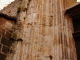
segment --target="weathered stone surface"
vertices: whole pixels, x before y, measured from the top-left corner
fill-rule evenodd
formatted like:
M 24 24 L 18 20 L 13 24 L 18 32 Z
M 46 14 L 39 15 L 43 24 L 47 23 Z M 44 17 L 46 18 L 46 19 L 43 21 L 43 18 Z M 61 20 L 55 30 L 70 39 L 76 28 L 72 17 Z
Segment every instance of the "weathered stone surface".
M 2 10 L 1 9 L 0 13 L 11 17 L 16 17 L 17 15 L 17 11 L 19 7 L 20 1 L 18 0 L 16 0 L 10 4 Z
M 5 60 L 6 59 L 6 55 L 5 55 L 1 53 L 0 54 L 0 58 L 1 60 Z
M 5 33 L 5 29 L 4 29 L 0 27 L 0 34 L 4 35 Z
M 6 56 L 9 51 L 9 47 L 10 45 L 9 40 L 11 37 L 13 30 L 14 32 L 15 27 L 15 23 L 11 20 L 7 18 L 6 18 L 3 16 L 4 17 L 0 16 L 0 59 L 2 60 L 6 60 Z
M 1 50 L 2 44 L 0 44 L 0 52 Z
M 12 37 L 14 41 L 14 42 L 10 47 L 10 48 L 12 51 L 12 52 L 8 54 L 6 60 L 77 60 L 76 57 L 76 51 L 74 41 L 72 36 L 73 28 L 71 18 L 69 17 L 64 16 L 64 14 L 65 8 L 69 6 L 67 5 L 66 7 L 65 3 L 66 2 L 70 3 L 68 1 L 68 0 L 64 2 L 64 0 L 21 0 L 22 3 L 20 5 L 20 11 L 17 16 L 17 20 L 16 24 L 17 26 L 15 31 L 13 32 Z M 9 30 L 12 25 L 8 23 L 5 23 L 8 25 L 5 27 L 9 27 Z M 27 8 L 27 10 L 23 10 L 25 9 Z M 69 5 L 72 6 L 72 4 Z
M 8 53 L 8 50 L 9 48 L 5 46 L 3 46 L 2 51 L 3 52 L 6 54 Z
M 9 46 L 9 39 L 8 38 L 2 37 L 1 42 L 2 43 L 5 45 Z

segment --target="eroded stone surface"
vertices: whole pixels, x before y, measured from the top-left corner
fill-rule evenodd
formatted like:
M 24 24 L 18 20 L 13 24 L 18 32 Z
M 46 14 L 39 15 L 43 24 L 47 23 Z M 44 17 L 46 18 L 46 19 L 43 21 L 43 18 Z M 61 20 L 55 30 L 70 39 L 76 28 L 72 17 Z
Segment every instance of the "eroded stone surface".
M 66 19 L 65 20 L 64 13 L 63 4 L 63 0 L 33 0 L 27 1 L 29 0 L 23 0 L 25 1 L 22 0 L 22 6 L 20 6 L 21 9 L 19 13 L 18 12 L 17 26 L 15 31 L 12 36 L 12 37 L 14 40 L 15 41 L 10 48 L 12 49 L 12 53 L 9 53 L 6 59 L 9 60 L 76 60 L 76 52 L 74 42 L 72 35 L 73 29 L 72 29 L 73 27 L 69 17 Z M 24 11 L 24 8 L 27 8 L 27 11 Z M 23 41 L 19 41 L 20 38 Z M 27 6 L 25 6 L 23 5 L 27 4 Z

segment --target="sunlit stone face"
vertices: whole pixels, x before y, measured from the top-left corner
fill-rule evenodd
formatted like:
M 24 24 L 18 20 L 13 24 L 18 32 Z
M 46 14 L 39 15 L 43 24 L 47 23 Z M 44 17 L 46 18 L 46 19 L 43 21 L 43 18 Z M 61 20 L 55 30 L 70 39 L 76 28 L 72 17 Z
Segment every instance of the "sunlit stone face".
M 0 10 L 7 6 L 9 4 L 15 0 L 0 0 Z

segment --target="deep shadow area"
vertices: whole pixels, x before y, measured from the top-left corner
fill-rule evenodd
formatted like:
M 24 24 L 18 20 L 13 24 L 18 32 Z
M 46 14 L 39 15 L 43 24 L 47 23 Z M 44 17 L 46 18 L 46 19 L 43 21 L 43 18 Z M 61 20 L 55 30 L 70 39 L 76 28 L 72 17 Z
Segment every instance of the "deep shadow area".
M 74 32 L 76 32 L 80 31 L 80 17 L 79 17 L 75 19 L 73 19 L 73 22 Z
M 12 20 L 13 21 L 16 23 L 17 18 L 5 15 L 6 14 L 1 14 L 0 12 L 0 17 L 2 17 L 8 20 Z
M 76 48 L 77 56 L 77 60 L 80 60 L 80 39 L 77 39 L 75 42 Z
M 80 60 L 80 17 L 76 18 L 72 20 L 73 24 L 74 31 L 73 36 L 75 41 L 76 49 L 77 56 L 77 60 Z

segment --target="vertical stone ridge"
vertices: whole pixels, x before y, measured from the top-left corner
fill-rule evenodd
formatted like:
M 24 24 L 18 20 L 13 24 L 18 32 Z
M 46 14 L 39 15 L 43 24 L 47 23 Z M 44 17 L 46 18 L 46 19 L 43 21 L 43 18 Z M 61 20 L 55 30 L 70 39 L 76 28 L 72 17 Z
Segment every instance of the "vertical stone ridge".
M 14 44 L 11 47 L 15 53 L 12 53 L 8 55 L 7 60 L 11 59 L 14 60 L 66 60 L 64 59 L 71 60 L 76 60 L 76 57 L 72 55 L 75 55 L 74 51 L 73 53 L 75 47 L 73 43 L 74 41 L 72 35 L 72 31 L 74 30 L 70 29 L 70 25 L 72 27 L 70 21 L 71 23 L 71 19 L 69 18 L 66 19 L 64 16 L 63 0 L 35 0 L 23 0 L 25 1 L 21 0 L 24 2 L 24 1 L 27 2 L 28 6 L 26 5 L 26 4 L 21 5 L 22 7 L 18 9 L 20 9 L 19 13 L 17 17 L 17 21 L 16 25 L 17 23 L 16 31 L 14 32 L 12 37 L 16 40 Z M 26 12 L 25 7 L 27 8 L 27 10 Z M 19 39 L 21 40 L 17 42 L 18 39 Z M 25 5 L 27 6 L 23 6 Z M 22 39 L 22 43 L 21 41 Z
M 23 39 L 24 32 L 24 28 L 25 24 L 24 23 L 26 16 L 27 12 L 26 14 L 27 10 L 27 6 L 29 6 L 27 4 L 31 1 L 27 0 L 21 0 L 21 3 L 17 13 L 17 19 L 16 26 L 16 30 L 13 32 L 12 39 L 15 41 L 11 43 L 13 44 L 10 46 L 10 50 L 12 50 L 12 52 L 8 54 L 6 60 L 22 60 L 22 59 L 23 58 L 23 59 L 24 60 L 26 59 L 24 58 L 21 56 L 24 54 L 23 50 L 23 46 L 25 49 L 24 45 L 26 44 L 23 44 L 24 38 Z

